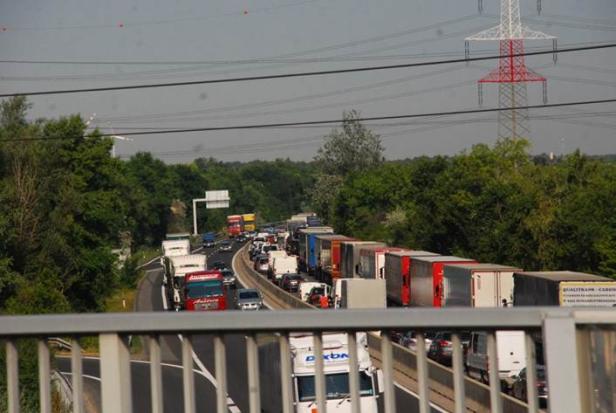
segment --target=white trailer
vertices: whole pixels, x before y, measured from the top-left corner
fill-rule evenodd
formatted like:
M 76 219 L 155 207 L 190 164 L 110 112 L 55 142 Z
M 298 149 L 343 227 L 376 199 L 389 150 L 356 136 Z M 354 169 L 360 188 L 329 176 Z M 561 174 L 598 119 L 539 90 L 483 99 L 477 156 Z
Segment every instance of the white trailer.
M 442 307 L 452 306 L 475 307 L 502 307 L 513 306 L 513 274 L 522 270 L 518 268 L 494 264 L 445 264 L 443 272 L 443 287 L 441 291 L 441 303 Z
M 328 412 L 351 413 L 351 406 L 349 395 L 349 355 L 347 333 L 324 333 L 323 338 L 323 356 L 326 387 L 326 408 Z M 291 375 L 294 413 L 313 413 L 316 408 L 315 379 L 315 358 L 312 334 L 291 334 L 289 340 L 291 349 L 292 367 Z M 266 413 L 278 412 L 282 411 L 282 390 L 280 378 L 280 356 L 279 347 L 276 341 L 259 345 L 259 357 L 262 411 Z M 380 371 L 373 366 L 368 351 L 366 333 L 357 333 L 357 345 L 361 412 L 377 412 L 378 389 L 382 388 Z
M 173 293 L 173 304 L 176 311 L 182 309 L 183 305 L 183 299 L 182 294 L 185 275 L 192 272 L 203 271 L 207 269 L 207 260 L 205 255 L 197 254 L 190 255 L 187 255 L 174 257 L 170 257 L 170 273 L 168 289 Z
M 165 258 L 178 256 L 189 255 L 190 253 L 190 241 L 186 239 L 181 240 L 168 240 L 162 241 L 161 248 L 161 255 L 160 262 L 164 269 L 163 276 L 163 283 L 166 284 L 169 270 L 168 265 L 165 265 Z

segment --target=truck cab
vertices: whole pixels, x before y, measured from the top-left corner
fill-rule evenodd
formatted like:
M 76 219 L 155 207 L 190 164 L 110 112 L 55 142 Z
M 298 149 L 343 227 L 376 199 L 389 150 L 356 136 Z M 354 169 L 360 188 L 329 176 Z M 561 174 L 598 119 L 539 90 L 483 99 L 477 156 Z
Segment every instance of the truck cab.
M 185 278 L 184 289 L 185 309 L 189 311 L 216 311 L 225 310 L 227 306 L 226 301 L 226 290 L 224 286 L 224 278 L 221 271 L 217 270 L 207 270 L 186 274 Z
M 216 234 L 213 232 L 208 232 L 202 235 L 202 244 L 203 248 L 211 248 L 215 246 Z
M 325 333 L 323 337 L 323 354 L 326 394 L 326 407 L 328 412 L 351 412 L 349 376 L 350 367 L 349 362 L 348 338 L 346 333 Z M 292 358 L 292 377 L 294 408 L 295 413 L 312 413 L 316 411 L 315 360 L 312 334 L 296 333 L 289 336 Z M 377 401 L 382 376 L 380 371 L 373 366 L 367 349 L 367 338 L 366 333 L 357 333 L 357 342 L 360 397 L 360 409 L 364 412 L 378 412 Z M 261 383 L 262 408 L 264 412 L 280 412 L 280 383 L 270 378 L 280 375 L 279 356 L 278 346 L 267 345 L 259 348 L 259 353 L 262 369 L 260 373 L 262 378 Z

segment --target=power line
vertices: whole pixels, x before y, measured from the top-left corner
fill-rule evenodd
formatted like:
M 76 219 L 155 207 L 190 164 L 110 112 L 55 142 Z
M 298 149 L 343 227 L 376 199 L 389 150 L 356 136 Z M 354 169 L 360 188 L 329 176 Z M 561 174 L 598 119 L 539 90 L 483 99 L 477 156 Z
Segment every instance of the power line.
M 545 109 L 574 106 L 581 106 L 612 103 L 616 103 L 616 98 L 565 102 L 540 105 L 529 105 L 517 107 L 456 110 L 457 111 L 423 113 L 399 115 L 379 116 L 371 117 L 357 118 L 356 120 L 360 122 L 382 121 L 417 118 L 441 116 L 451 116 L 495 112 L 513 110 Z M 141 132 L 119 132 L 99 135 L 105 137 L 110 137 L 115 135 L 132 136 L 179 133 L 238 130 L 263 129 L 320 125 L 335 124 L 342 123 L 344 119 L 328 119 L 326 120 L 318 120 L 295 122 L 287 122 L 225 126 L 211 127 L 190 128 L 167 130 L 157 130 Z M 81 138 L 77 136 L 71 137 L 56 137 L 24 139 L 3 139 L 2 142 L 15 141 L 42 140 L 56 140 Z
M 448 64 L 452 64 L 501 59 L 504 56 L 483 56 L 481 57 L 465 58 L 441 60 L 390 65 L 376 66 L 368 66 L 353 68 L 304 72 L 230 78 L 193 81 L 136 85 L 118 86 L 94 88 L 71 89 L 23 92 L 4 94 L 0 94 L 0 98 L 5 97 L 46 95 L 84 93 L 110 91 L 185 86 L 204 84 L 226 83 L 274 79 L 316 76 L 360 72 L 432 66 Z M 607 44 L 561 49 L 557 53 L 566 53 L 611 48 L 616 47 L 616 43 L 609 43 Z M 553 54 L 554 50 L 548 50 L 544 51 L 529 52 L 511 55 L 514 57 Z

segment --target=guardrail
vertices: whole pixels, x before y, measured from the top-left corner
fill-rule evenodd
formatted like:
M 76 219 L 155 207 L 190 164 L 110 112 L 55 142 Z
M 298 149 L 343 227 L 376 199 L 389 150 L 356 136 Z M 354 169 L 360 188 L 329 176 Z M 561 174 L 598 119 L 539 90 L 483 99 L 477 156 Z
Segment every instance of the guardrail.
M 396 375 L 407 378 L 414 391 L 418 391 L 423 399 L 420 403 L 422 412 L 426 412 L 428 399 L 448 411 L 463 412 L 469 411 L 474 412 L 534 412 L 539 411 L 536 389 L 533 384 L 528 392 L 529 403 L 525 403 L 504 393 L 500 393 L 500 380 L 490 380 L 490 386 L 484 384 L 464 375 L 463 360 L 462 355 L 455 352 L 461 347 L 454 344 L 454 353 L 453 368 L 448 368 L 414 352 L 393 342 L 393 370 Z M 266 297 L 277 304 L 277 309 L 318 309 L 275 285 L 264 276 L 253 269 L 245 247 L 238 252 L 240 269 L 247 278 L 252 287 L 259 288 Z M 384 338 L 368 333 L 368 341 L 372 358 L 379 362 L 384 362 L 381 350 Z M 526 341 L 527 349 L 527 370 L 535 372 L 534 342 L 529 335 Z M 427 374 L 426 386 L 420 386 L 418 375 Z M 492 363 L 490 377 L 498 377 L 496 363 Z M 536 382 L 536 378 L 529 378 L 529 385 Z M 425 343 L 419 337 L 417 343 Z M 454 336 L 454 340 L 459 341 L 459 337 Z M 490 359 L 497 359 L 494 354 Z M 451 309 L 445 311 L 451 313 Z M 490 340 L 495 341 L 493 336 Z M 406 310 L 410 312 L 417 310 Z
M 132 398 L 127 337 L 130 333 L 149 336 L 152 411 L 161 412 L 163 400 L 159 335 L 182 333 L 183 337 L 182 348 L 184 375 L 185 412 L 195 412 L 192 337 L 197 334 L 210 334 L 214 336 L 215 375 L 217 382 L 217 412 L 227 412 L 226 353 L 224 336 L 228 334 L 242 334 L 246 336 L 248 382 L 250 413 L 260 413 L 258 366 L 256 335 L 275 333 L 279 336 L 283 390 L 281 396 L 282 412 L 291 413 L 293 400 L 290 367 L 289 334 L 295 332 L 313 332 L 317 361 L 322 350 L 322 335 L 326 332 L 345 332 L 354 338 L 356 332 L 381 330 L 383 334 L 380 345 L 385 382 L 384 395 L 384 412 L 396 412 L 393 375 L 394 363 L 394 349 L 388 335 L 389 331 L 411 329 L 419 332 L 435 329 L 458 331 L 466 329 L 488 331 L 488 350 L 491 357 L 496 357 L 495 330 L 526 330 L 527 344 L 532 343 L 530 333 L 538 329 L 543 332 L 550 397 L 550 411 L 579 413 L 592 411 L 596 396 L 591 378 L 591 345 L 589 327 L 616 327 L 616 312 L 610 309 L 578 310 L 559 308 L 498 308 L 494 309 L 419 309 L 412 311 L 401 309 L 317 311 L 288 310 L 241 313 L 231 311 L 205 314 L 196 312 L 160 313 L 80 314 L 0 317 L 0 338 L 6 342 L 8 413 L 19 413 L 19 388 L 17 339 L 33 338 L 38 340 L 39 380 L 43 412 L 50 412 L 50 357 L 48 337 L 72 337 L 73 407 L 78 410 L 82 405 L 82 355 L 76 337 L 95 335 L 99 337 L 101 362 L 102 406 L 105 413 L 132 412 Z M 453 385 L 455 396 L 455 411 L 464 412 L 465 385 L 459 336 L 454 333 Z M 425 349 L 420 332 L 417 359 L 417 377 L 420 411 L 428 412 L 429 371 Z M 503 412 L 503 400 L 497 383 L 490 386 L 490 411 Z M 527 359 L 529 398 L 535 396 L 534 358 Z M 351 380 L 350 395 L 354 412 L 359 410 L 359 390 L 357 381 Z M 323 363 L 316 362 L 316 383 L 324 386 Z M 317 411 L 325 412 L 325 393 L 317 390 Z M 356 370 L 357 360 L 350 351 L 350 366 Z M 490 369 L 491 377 L 499 377 L 494 362 Z M 529 410 L 537 409 L 532 401 Z

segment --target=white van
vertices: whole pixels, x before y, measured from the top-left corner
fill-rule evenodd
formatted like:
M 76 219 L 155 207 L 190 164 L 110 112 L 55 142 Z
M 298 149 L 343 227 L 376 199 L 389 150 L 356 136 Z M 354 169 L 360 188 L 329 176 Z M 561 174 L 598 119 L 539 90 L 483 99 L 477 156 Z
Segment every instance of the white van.
M 504 388 L 509 388 L 515 378 L 525 366 L 526 358 L 525 338 L 524 331 L 519 331 L 496 331 L 497 352 L 499 377 Z M 472 332 L 466 360 L 466 368 L 469 375 L 487 384 L 489 381 L 489 375 L 488 370 L 489 362 L 487 352 L 487 334 L 484 332 Z

